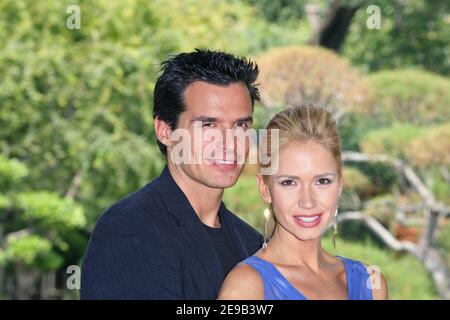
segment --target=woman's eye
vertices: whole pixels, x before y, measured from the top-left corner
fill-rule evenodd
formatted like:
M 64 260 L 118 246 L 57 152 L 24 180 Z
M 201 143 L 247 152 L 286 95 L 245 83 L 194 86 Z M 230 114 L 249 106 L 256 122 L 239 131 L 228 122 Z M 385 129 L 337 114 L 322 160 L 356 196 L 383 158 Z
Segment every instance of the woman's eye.
M 317 180 L 317 183 L 320 185 L 329 184 L 333 181 L 329 178 L 321 178 Z
M 281 181 L 281 185 L 284 186 L 290 186 L 294 185 L 294 181 L 290 179 L 285 180 Z

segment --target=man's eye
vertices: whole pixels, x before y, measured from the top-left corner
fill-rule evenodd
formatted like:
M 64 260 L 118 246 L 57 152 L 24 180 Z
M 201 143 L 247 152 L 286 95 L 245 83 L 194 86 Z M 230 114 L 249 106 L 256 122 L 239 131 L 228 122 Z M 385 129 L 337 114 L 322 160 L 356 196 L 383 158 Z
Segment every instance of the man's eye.
M 291 179 L 288 179 L 281 181 L 281 185 L 284 186 L 292 186 L 294 185 L 294 181 Z
M 332 183 L 332 180 L 329 178 L 319 178 L 317 181 L 318 184 L 321 185 L 328 184 Z
M 238 127 L 241 127 L 247 129 L 245 128 L 249 128 L 249 124 L 246 122 L 240 122 L 236 123 L 237 128 Z
M 212 127 L 213 125 L 213 123 L 209 122 L 203 122 L 202 125 L 202 127 Z

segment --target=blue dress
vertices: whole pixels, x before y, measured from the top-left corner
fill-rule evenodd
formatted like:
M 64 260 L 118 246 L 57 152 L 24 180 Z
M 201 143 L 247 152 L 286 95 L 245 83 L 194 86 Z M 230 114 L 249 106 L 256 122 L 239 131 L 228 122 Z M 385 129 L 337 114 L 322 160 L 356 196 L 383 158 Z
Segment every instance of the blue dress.
M 264 285 L 264 300 L 307 300 L 307 298 L 292 285 L 278 270 L 273 264 L 254 255 L 249 257 L 242 262 L 247 264 L 254 268 L 259 273 Z M 369 275 L 365 266 L 360 262 L 338 256 L 336 257 L 344 262 L 347 282 L 348 300 L 372 300 L 372 290 L 370 284 Z

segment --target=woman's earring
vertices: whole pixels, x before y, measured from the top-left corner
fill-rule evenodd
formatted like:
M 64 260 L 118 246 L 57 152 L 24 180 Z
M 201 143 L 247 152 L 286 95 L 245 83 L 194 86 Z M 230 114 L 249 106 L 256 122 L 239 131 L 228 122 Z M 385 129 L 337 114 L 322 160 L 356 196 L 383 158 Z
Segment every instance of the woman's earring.
M 338 209 L 336 208 L 333 219 L 333 232 L 332 241 L 334 249 L 336 248 L 336 236 L 338 233 L 338 220 L 337 222 Z
M 263 213 L 265 218 L 265 225 L 264 236 L 264 240 L 262 248 L 263 250 L 267 248 L 268 232 L 268 226 L 270 215 L 270 210 L 267 208 L 266 208 Z

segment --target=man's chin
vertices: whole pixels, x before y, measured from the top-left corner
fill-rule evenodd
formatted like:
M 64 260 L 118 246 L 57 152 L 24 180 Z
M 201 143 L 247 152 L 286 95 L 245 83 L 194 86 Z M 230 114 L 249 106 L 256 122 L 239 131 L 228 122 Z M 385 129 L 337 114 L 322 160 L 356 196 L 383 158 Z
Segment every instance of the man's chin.
M 207 185 L 211 188 L 221 189 L 224 189 L 232 187 L 236 184 L 237 180 L 232 183 L 220 183 L 214 182 Z
M 212 179 L 208 179 L 209 181 L 208 185 L 211 187 L 216 188 L 223 188 L 221 189 L 233 187 L 237 182 L 240 175 L 241 170 L 237 170 L 231 174 L 223 175 L 225 174 L 218 174 Z

